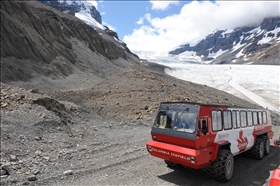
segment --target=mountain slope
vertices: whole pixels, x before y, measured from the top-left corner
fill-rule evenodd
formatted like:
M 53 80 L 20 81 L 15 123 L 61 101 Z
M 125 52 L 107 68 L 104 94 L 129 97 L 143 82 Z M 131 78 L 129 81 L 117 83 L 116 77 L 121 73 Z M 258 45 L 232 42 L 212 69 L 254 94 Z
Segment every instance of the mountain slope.
M 259 27 L 245 27 L 233 29 L 221 30 L 216 31 L 209 35 L 194 46 L 190 46 L 190 44 L 181 45 L 180 47 L 174 50 L 168 53 L 174 55 L 179 55 L 186 56 L 190 54 L 197 57 L 200 57 L 202 61 L 209 63 L 215 63 L 219 64 L 230 63 L 244 63 L 267 64 L 279 64 L 280 60 L 279 52 L 280 42 L 280 17 L 274 17 L 270 18 L 266 18 Z
M 1 44 L 6 47 L 1 47 L 1 82 L 22 81 L 26 81 L 43 76 L 53 79 L 65 78 L 76 72 L 89 75 L 92 77 L 103 77 L 109 74 L 121 72 L 131 68 L 135 65 L 138 65 L 139 60 L 137 56 L 129 51 L 125 44 L 108 35 L 104 30 L 90 27 L 82 21 L 71 15 L 63 13 L 39 2 L 35 1 L 5 1 L 1 3 L 1 29 Z

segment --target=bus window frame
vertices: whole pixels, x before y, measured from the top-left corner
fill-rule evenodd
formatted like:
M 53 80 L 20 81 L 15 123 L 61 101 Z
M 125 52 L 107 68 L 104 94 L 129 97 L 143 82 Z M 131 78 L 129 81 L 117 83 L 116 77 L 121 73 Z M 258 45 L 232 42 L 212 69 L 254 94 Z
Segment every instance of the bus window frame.
M 246 111 L 247 117 L 247 126 L 250 127 L 254 126 L 253 119 L 253 112 L 251 111 Z M 249 125 L 248 113 L 251 113 L 251 125 Z
M 262 111 L 258 111 L 258 118 L 259 124 L 264 124 L 263 119 L 263 112 Z M 260 115 L 261 113 L 261 117 Z
M 232 119 L 232 115 L 230 110 L 223 110 L 222 117 L 222 121 L 223 121 L 222 125 L 224 130 L 231 130 L 233 128 Z M 230 128 L 225 128 L 225 124 L 224 121 L 225 121 L 224 118 L 225 120 L 224 114 L 225 112 L 229 112 L 230 120 Z
M 241 128 L 246 128 L 248 126 L 247 117 L 247 111 L 243 110 L 241 110 L 240 113 L 240 120 Z M 242 123 L 243 119 L 242 121 L 242 113 L 245 113 L 245 117 L 244 122 L 245 120 L 245 124 L 243 127 Z
M 211 110 L 211 130 L 214 132 L 222 131 L 223 129 L 223 123 L 222 114 L 222 110 L 218 110 L 214 109 L 216 110 Z M 220 130 L 218 129 L 219 130 L 214 130 L 213 127 L 214 126 L 213 123 L 213 112 L 220 112 L 220 117 L 221 129 Z
M 233 129 L 236 129 L 237 127 L 237 111 L 236 110 L 232 110 L 231 115 L 232 113 L 232 118 L 231 116 L 232 120 L 232 125 Z M 235 122 L 234 120 L 235 118 Z
M 254 126 L 259 125 L 258 116 L 258 112 L 257 111 L 253 111 L 253 121 Z M 256 114 L 256 118 L 254 115 L 254 114 Z M 256 124 L 255 122 L 256 120 Z
M 262 124 L 267 124 L 268 123 L 267 116 L 267 112 L 266 111 L 262 111 L 263 113 L 263 119 L 264 123 Z M 264 116 L 265 116 L 266 117 L 264 117 Z M 264 119 L 265 118 L 265 121 Z
M 238 128 L 242 128 L 241 125 L 240 111 L 238 110 L 236 110 L 236 115 L 237 121 L 236 119 L 237 123 L 236 121 L 237 130 Z

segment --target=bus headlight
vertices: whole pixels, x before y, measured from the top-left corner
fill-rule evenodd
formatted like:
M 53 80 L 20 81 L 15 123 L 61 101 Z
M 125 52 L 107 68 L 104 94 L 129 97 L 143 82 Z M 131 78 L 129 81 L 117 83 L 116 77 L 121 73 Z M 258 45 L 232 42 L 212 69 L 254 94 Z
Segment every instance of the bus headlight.
M 190 162 L 193 164 L 195 164 L 195 160 L 193 156 L 190 156 Z

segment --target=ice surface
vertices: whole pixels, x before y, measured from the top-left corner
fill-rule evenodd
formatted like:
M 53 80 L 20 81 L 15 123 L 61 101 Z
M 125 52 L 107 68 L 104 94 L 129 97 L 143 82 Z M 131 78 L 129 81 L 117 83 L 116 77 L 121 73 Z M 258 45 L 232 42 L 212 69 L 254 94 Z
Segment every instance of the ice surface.
M 171 70 L 166 68 L 165 72 L 170 75 L 183 80 L 190 81 L 196 83 L 205 85 L 224 91 L 251 102 L 254 102 L 265 108 L 268 108 L 275 111 L 280 112 L 280 66 L 264 65 L 196 65 L 192 64 L 172 63 L 158 63 L 171 67 Z

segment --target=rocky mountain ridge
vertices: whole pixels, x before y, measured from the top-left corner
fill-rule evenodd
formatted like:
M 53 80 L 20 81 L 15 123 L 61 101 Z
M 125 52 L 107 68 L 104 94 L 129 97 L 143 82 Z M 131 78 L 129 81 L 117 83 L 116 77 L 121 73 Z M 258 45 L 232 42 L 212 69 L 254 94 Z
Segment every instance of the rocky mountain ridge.
M 249 62 L 261 64 L 279 64 L 280 62 L 279 50 L 280 44 L 280 17 L 273 17 L 269 18 L 265 18 L 262 23 L 262 24 L 256 27 L 244 27 L 232 29 L 222 30 L 218 30 L 209 35 L 204 39 L 197 43 L 196 45 L 192 46 L 189 44 L 185 44 L 174 50 L 169 52 L 169 54 L 174 55 L 181 55 L 185 52 L 192 52 L 194 56 L 200 57 L 202 61 L 205 61 L 209 63 L 221 64 L 230 63 L 247 63 Z
M 2 42 L 1 53 L 1 82 L 22 81 L 24 82 L 42 75 L 54 79 L 65 78 L 76 72 L 83 74 L 90 74 L 94 77 L 98 78 L 108 74 L 121 72 L 130 67 L 138 64 L 139 58 L 128 49 L 125 43 L 118 41 L 101 29 L 96 28 L 92 28 L 76 17 L 61 12 L 36 1 L 6 1 L 1 3 L 1 15 L 2 19 L 1 24 L 1 38 Z
M 37 0 L 40 2 L 56 9 L 64 13 L 66 13 L 75 16 L 83 21 L 90 26 L 94 28 L 98 28 L 103 30 L 109 35 L 116 38 L 118 40 L 119 40 L 118 35 L 116 32 L 110 29 L 106 26 L 102 26 L 102 18 L 100 14 L 97 10 L 95 6 L 94 6 L 90 3 L 84 0 L 53 0 L 49 1 L 41 0 Z

